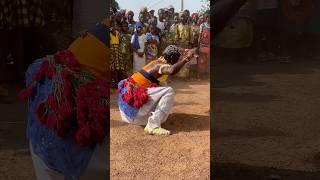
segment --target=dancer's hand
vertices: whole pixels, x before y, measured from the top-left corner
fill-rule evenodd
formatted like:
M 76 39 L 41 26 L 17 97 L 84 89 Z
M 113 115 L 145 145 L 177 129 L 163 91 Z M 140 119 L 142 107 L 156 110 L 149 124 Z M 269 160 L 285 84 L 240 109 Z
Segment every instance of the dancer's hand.
M 197 58 L 200 56 L 197 54 L 197 49 L 195 48 L 193 49 L 185 49 L 184 55 L 185 59 L 188 59 L 186 60 L 190 61 L 192 57 Z

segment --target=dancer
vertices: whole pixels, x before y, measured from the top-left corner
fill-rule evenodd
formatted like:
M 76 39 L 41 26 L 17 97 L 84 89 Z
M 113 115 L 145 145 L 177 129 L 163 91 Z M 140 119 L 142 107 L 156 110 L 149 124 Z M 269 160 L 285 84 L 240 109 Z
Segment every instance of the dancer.
M 145 126 L 144 132 L 151 135 L 169 135 L 170 131 L 160 127 L 166 121 L 173 105 L 175 92 L 173 88 L 165 85 L 165 81 L 168 76 L 171 76 L 179 72 L 182 67 L 194 56 L 196 56 L 196 49 L 186 49 L 183 56 L 182 60 L 178 61 L 183 50 L 182 50 L 172 44 L 165 49 L 160 58 L 152 61 L 143 67 L 137 72 L 127 79 L 120 81 L 118 88 L 119 97 L 118 102 L 122 120 L 130 124 L 143 125 Z
M 27 88 L 21 91 L 20 96 L 28 100 L 28 111 L 27 136 L 30 142 L 30 149 L 37 179 L 40 180 L 57 180 L 63 179 L 67 180 L 102 179 L 107 179 L 108 175 L 107 142 L 107 135 L 109 131 L 109 88 L 107 80 L 109 69 L 109 21 L 105 19 L 102 23 L 98 24 L 96 29 L 87 33 L 73 42 L 68 49 L 46 57 L 37 60 L 30 65 L 26 73 L 26 82 Z

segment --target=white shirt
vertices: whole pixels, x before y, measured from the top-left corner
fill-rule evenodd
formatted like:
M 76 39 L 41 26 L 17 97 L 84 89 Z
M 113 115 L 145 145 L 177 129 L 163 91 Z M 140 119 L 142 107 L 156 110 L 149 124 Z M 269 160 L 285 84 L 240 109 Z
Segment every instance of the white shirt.
M 147 42 L 145 36 L 145 34 L 143 34 L 138 37 L 138 38 L 140 49 L 136 50 L 139 52 L 144 52 L 145 48 L 145 43 Z M 132 36 L 131 40 L 131 44 L 133 44 L 134 40 L 134 36 Z
M 160 20 L 157 24 L 157 27 L 162 30 L 164 30 L 164 22 L 160 22 Z

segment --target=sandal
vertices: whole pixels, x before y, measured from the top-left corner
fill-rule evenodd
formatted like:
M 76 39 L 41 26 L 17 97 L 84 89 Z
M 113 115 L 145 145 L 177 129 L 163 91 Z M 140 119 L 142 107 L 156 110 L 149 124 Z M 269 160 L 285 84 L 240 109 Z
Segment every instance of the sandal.
M 157 128 L 155 128 L 150 131 L 150 130 L 147 129 L 149 128 L 144 128 L 144 130 L 145 134 L 154 135 L 169 135 L 171 134 L 170 131 L 167 130 L 163 128 L 159 127 Z

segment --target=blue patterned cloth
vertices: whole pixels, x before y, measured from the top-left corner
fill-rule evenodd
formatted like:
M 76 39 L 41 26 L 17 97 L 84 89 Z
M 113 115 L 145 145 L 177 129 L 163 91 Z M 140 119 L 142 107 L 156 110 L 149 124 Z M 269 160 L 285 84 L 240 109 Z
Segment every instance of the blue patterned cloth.
M 131 106 L 125 102 L 123 101 L 122 96 L 126 91 L 127 89 L 128 88 L 124 87 L 120 89 L 121 86 L 124 82 L 124 80 L 123 80 L 118 83 L 118 87 L 120 90 L 118 97 L 118 102 L 119 108 L 125 115 L 129 117 L 129 118 L 134 120 L 134 119 L 138 113 L 139 112 L 139 108 L 134 108 L 136 107 Z
M 149 41 L 156 40 L 157 41 L 157 45 L 160 45 L 160 40 L 158 36 L 154 35 L 151 34 L 153 33 L 146 33 L 146 40 Z
M 82 147 L 76 144 L 72 136 L 72 131 L 63 139 L 57 136 L 55 132 L 52 130 L 42 126 L 36 115 L 36 108 L 39 103 L 45 100 L 50 92 L 51 92 L 52 84 L 51 80 L 42 80 L 36 87 L 36 96 L 29 99 L 28 103 L 27 132 L 27 136 L 31 143 L 34 151 L 36 155 L 40 157 L 49 168 L 64 174 L 66 180 L 78 180 L 81 175 L 87 167 L 93 153 L 95 147 Z M 34 62 L 34 63 L 30 65 L 26 73 L 26 81 L 27 87 L 32 81 L 32 77 L 35 72 L 40 66 L 42 62 L 40 58 Z
M 133 48 L 138 49 L 140 49 L 139 41 L 138 37 L 139 37 L 137 30 L 135 30 L 134 35 Z M 136 29 L 138 28 L 142 28 L 143 24 L 141 22 L 137 22 L 135 25 Z

